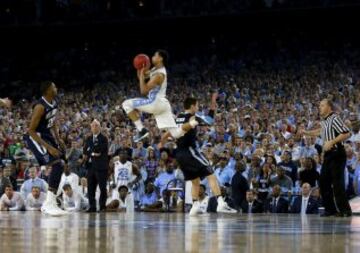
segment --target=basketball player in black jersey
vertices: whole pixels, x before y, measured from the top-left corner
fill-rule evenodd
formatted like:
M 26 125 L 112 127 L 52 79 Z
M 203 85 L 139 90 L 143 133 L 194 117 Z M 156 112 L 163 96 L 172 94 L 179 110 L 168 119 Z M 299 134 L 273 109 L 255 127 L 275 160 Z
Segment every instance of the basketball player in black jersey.
M 177 148 L 175 153 L 175 157 L 184 175 L 186 181 L 191 180 L 192 182 L 192 191 L 193 205 L 190 211 L 191 216 L 201 213 L 199 200 L 200 180 L 207 177 L 212 192 L 217 198 L 218 201 L 217 212 L 228 213 L 236 213 L 236 211 L 228 206 L 221 195 L 221 191 L 216 177 L 213 173 L 213 169 L 210 163 L 197 147 L 196 141 L 197 137 L 196 124 L 194 125 L 194 121 L 202 124 L 204 121 L 197 119 L 196 113 L 198 110 L 198 101 L 194 98 L 188 97 L 184 102 L 184 106 L 185 112 L 180 113 L 176 119 L 177 126 L 189 125 L 194 127 L 189 127 L 185 134 L 181 138 L 177 139 Z M 216 106 L 217 93 L 213 93 L 211 101 L 211 105 L 208 117 L 214 118 Z M 171 135 L 168 131 L 161 140 L 160 147 Z
M 46 200 L 41 208 L 41 212 L 55 216 L 65 214 L 66 212 L 62 210 L 57 206 L 56 197 L 56 192 L 62 176 L 64 165 L 62 158 L 65 151 L 65 144 L 60 138 L 58 129 L 56 123 L 56 116 L 58 109 L 58 105 L 55 99 L 57 95 L 57 87 L 53 82 L 48 81 L 41 83 L 40 90 L 43 96 L 34 104 L 30 125 L 28 129 L 28 133 L 23 136 L 28 148 L 32 151 L 40 166 L 46 165 L 52 167 L 48 182 L 49 186 Z

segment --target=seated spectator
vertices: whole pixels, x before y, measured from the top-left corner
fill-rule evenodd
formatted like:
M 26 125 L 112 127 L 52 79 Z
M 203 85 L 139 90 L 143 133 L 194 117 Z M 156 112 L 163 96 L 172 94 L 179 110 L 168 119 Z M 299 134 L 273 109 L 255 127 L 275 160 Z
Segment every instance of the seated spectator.
M 271 176 L 273 171 L 272 169 L 274 165 L 266 164 L 264 164 L 260 173 L 260 174 L 257 179 L 253 185 L 254 189 L 255 187 L 258 193 L 258 200 L 263 202 L 264 203 L 267 199 L 269 195 L 270 189 L 270 184 Z
M 88 196 L 88 191 L 87 178 L 83 177 L 80 180 L 80 188 L 79 190 L 82 195 L 87 198 Z
M 5 186 L 5 192 L 0 199 L 0 211 L 23 211 L 24 209 L 24 201 L 20 193 L 16 192 L 14 192 L 12 185 L 9 185 Z
M 0 168 L 0 196 L 2 196 L 5 192 L 5 186 L 10 185 L 11 185 L 11 183 L 9 179 L 8 178 L 3 176 L 3 168 Z
M 234 208 L 234 203 L 230 196 L 228 195 L 227 190 L 225 187 L 220 187 L 221 193 L 221 195 L 226 203 L 227 203 L 230 208 Z M 207 211 L 212 213 L 216 212 L 218 203 L 217 201 L 217 197 L 215 196 L 214 196 L 209 199 L 208 207 Z M 233 210 L 229 210 L 229 213 L 234 213 L 238 212 L 234 209 Z
M 172 191 L 167 189 L 163 191 L 162 197 L 160 200 L 161 204 L 162 202 L 162 207 L 160 211 L 175 212 L 183 212 L 183 207 L 184 202 L 182 198 L 179 195 L 177 191 Z
M 285 170 L 282 166 L 278 166 L 276 170 L 276 172 L 277 176 L 272 179 L 270 183 L 271 187 L 278 185 L 281 187 L 281 195 L 287 196 L 291 194 L 293 185 L 291 178 L 286 175 L 285 174 Z
M 106 209 L 107 212 L 128 212 L 130 213 L 134 211 L 134 200 L 132 195 L 129 191 L 127 186 L 123 185 L 118 188 L 118 192 L 114 191 L 111 201 L 107 204 Z
M 311 187 L 309 183 L 304 183 L 302 186 L 302 196 L 296 197 L 292 205 L 291 206 L 291 213 L 299 213 L 303 215 L 308 214 L 318 214 L 319 210 L 318 211 L 319 205 L 319 204 L 317 200 L 310 195 L 311 189 Z
M 6 166 L 3 170 L 3 176 L 9 180 L 10 181 L 14 191 L 18 190 L 17 189 L 17 180 L 15 176 L 13 175 L 12 170 L 12 165 L 10 165 Z
M 149 146 L 147 150 L 147 154 L 146 158 L 144 162 L 144 166 L 148 175 L 148 178 L 150 178 L 150 180 L 154 181 L 157 174 L 157 169 L 159 165 L 159 163 L 156 157 L 155 151 L 154 148 L 150 147 Z M 165 167 L 165 164 L 163 160 L 162 164 L 163 162 L 162 167 Z
M 227 166 L 228 164 L 228 160 L 226 156 L 226 154 L 222 153 L 220 156 L 220 161 L 218 165 L 215 170 L 215 173 L 214 173 L 218 180 L 220 186 L 230 185 L 231 181 L 233 175 L 233 171 Z
M 133 148 L 132 159 L 138 158 L 145 159 L 147 152 L 146 148 L 144 148 L 144 145 L 142 141 L 140 141 L 136 144 L 136 148 L 134 150 Z
M 314 159 L 309 157 L 307 159 L 306 157 L 303 163 L 303 167 L 299 174 L 300 185 L 306 182 L 310 184 L 311 187 L 314 187 L 318 185 L 318 183 L 320 176 L 316 169 L 316 163 Z
M 275 185 L 272 190 L 272 198 L 267 200 L 265 204 L 265 212 L 276 213 L 288 213 L 288 209 L 289 205 L 288 201 L 284 198 L 280 196 L 281 192 L 281 188 L 279 185 Z
M 79 176 L 71 171 L 70 167 L 66 164 L 65 163 L 64 170 L 64 171 L 62 175 L 58 190 L 57 195 L 58 197 L 63 191 L 64 184 L 65 185 L 69 183 L 72 189 L 77 191 L 79 186 Z
M 318 187 L 314 187 L 311 192 L 311 197 L 316 200 L 319 204 L 319 207 L 323 206 L 322 205 L 322 201 L 320 192 L 320 188 Z
M 172 166 L 169 163 L 166 167 L 166 169 L 164 172 L 160 172 L 158 176 L 156 178 L 154 184 L 158 191 L 161 196 L 162 194 L 162 193 L 168 186 L 169 182 L 170 182 L 176 179 L 175 174 L 175 173 Z
M 81 159 L 80 159 L 83 153 L 78 141 L 72 141 L 71 146 L 71 148 L 67 150 L 66 154 L 66 158 L 68 162 L 69 169 L 73 172 L 79 176 L 81 175 L 80 168 L 81 163 Z
M 247 180 L 243 175 L 244 170 L 245 172 L 246 166 L 242 161 L 236 161 L 235 168 L 236 172 L 232 179 L 231 184 L 231 188 L 232 198 L 234 202 L 234 205 L 235 209 L 239 210 L 242 202 L 244 201 L 246 197 L 246 193 L 249 189 L 249 185 Z
M 246 199 L 242 202 L 241 207 L 243 213 L 262 213 L 263 211 L 263 203 L 255 199 L 255 192 L 252 190 L 248 190 L 246 193 Z
M 25 201 L 25 207 L 26 211 L 40 211 L 43 204 L 46 198 L 46 194 L 43 192 L 41 192 L 41 190 L 39 186 L 33 186 L 32 189 L 31 193 L 29 193 Z
M 293 183 L 295 183 L 298 179 L 298 169 L 293 160 L 292 162 L 291 156 L 291 152 L 289 151 L 284 151 L 282 156 L 281 159 L 282 161 L 277 165 L 283 167 L 285 171 L 285 175 L 286 175 L 292 179 Z
M 48 188 L 48 186 L 45 180 L 38 178 L 36 174 L 37 174 L 37 170 L 36 167 L 31 167 L 29 170 L 29 175 L 30 179 L 26 180 L 21 187 L 20 191 L 24 199 L 26 199 L 28 195 L 32 192 L 32 188 L 35 186 L 37 186 L 40 190 L 41 192 L 46 193 Z
M 145 194 L 142 197 L 140 203 L 140 209 L 143 211 L 157 211 L 161 208 L 162 204 L 158 199 L 158 197 L 155 191 L 155 188 L 153 184 L 154 183 L 148 182 L 146 186 Z
M 73 190 L 71 185 L 66 183 L 63 187 L 63 202 L 64 210 L 66 211 L 73 212 L 84 211 L 88 209 L 89 207 L 89 202 L 87 198 L 86 198 L 80 193 L 76 190 Z

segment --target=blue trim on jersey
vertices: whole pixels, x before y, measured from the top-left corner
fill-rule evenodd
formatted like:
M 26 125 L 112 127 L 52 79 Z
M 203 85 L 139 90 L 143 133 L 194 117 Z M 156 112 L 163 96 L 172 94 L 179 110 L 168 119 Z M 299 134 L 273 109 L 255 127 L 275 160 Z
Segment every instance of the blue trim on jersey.
M 148 105 L 154 102 L 161 88 L 161 86 L 159 86 L 157 87 L 152 89 L 149 93 L 148 98 L 141 99 L 137 99 L 133 100 L 133 107 L 138 107 Z

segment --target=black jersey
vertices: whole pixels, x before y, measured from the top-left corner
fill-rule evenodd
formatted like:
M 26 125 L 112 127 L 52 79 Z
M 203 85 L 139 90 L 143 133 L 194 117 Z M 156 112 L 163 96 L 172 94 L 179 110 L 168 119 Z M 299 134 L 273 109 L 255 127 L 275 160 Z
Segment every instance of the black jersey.
M 51 104 L 43 97 L 35 103 L 34 107 L 39 104 L 43 105 L 45 109 L 44 113 L 36 129 L 36 132 L 41 133 L 39 134 L 51 135 L 51 133 L 50 129 L 54 126 L 56 115 L 58 108 L 57 102 L 54 99 L 53 104 Z
M 191 147 L 195 148 L 196 146 L 197 133 L 196 128 L 193 128 L 184 135 L 177 140 L 177 147 L 180 148 L 187 148 Z M 193 115 L 189 113 L 183 112 L 179 114 L 176 119 L 176 124 L 180 127 L 184 124 L 189 122 L 190 118 L 195 115 Z

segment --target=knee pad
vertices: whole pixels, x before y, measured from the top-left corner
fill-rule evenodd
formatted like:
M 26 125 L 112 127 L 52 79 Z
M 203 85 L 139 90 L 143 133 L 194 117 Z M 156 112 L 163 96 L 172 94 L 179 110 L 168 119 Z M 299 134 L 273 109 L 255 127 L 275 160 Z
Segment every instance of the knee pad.
M 130 100 L 126 100 L 122 103 L 122 107 L 127 114 L 131 112 L 132 111 L 133 111 L 132 101 Z
M 177 127 L 179 128 L 172 128 L 168 129 L 168 130 L 172 136 L 173 138 L 177 139 L 183 136 L 184 136 L 185 132 L 186 131 L 183 131 L 181 127 Z

